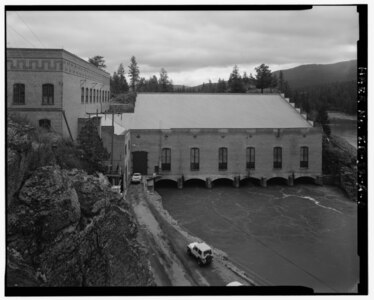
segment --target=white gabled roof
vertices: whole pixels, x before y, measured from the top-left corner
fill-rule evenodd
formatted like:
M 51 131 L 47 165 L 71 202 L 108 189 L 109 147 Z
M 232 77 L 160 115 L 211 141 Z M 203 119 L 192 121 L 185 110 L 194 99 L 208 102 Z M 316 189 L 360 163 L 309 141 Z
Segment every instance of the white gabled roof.
M 306 128 L 313 126 L 283 98 L 278 94 L 231 94 L 227 93 L 219 94 L 209 94 L 187 93 L 183 94 L 169 93 L 138 93 L 134 113 L 126 115 L 129 122 L 129 129 L 150 129 L 195 128 L 203 129 L 226 128 Z

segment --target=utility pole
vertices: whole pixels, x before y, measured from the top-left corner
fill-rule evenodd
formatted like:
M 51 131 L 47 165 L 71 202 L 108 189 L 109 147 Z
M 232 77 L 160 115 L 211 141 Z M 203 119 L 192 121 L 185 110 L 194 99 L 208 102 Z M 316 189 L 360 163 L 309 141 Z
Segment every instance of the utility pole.
M 111 167 L 113 171 L 113 157 L 114 141 L 114 112 L 112 112 L 112 131 L 113 129 L 112 133 L 111 146 Z

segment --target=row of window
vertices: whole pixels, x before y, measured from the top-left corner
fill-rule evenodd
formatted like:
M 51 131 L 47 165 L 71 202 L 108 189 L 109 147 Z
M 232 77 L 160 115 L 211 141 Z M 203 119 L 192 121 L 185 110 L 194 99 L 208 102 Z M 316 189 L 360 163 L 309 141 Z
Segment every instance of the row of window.
M 100 90 L 89 88 L 91 89 L 82 87 L 81 90 L 81 103 L 95 103 L 108 102 L 109 100 L 109 91 Z
M 218 169 L 222 171 L 227 170 L 228 160 L 228 150 L 225 146 L 218 149 Z M 163 148 L 161 154 L 161 169 L 164 171 L 171 171 L 171 148 Z M 200 148 L 190 148 L 190 167 L 191 171 L 198 171 L 200 162 Z M 273 147 L 273 169 L 282 169 L 282 147 Z M 246 169 L 255 169 L 255 147 L 247 147 L 246 150 Z M 300 148 L 300 168 L 308 168 L 309 164 L 308 163 L 309 160 L 308 147 L 304 146 Z
M 81 90 L 81 103 L 90 103 L 109 102 L 109 91 L 90 89 L 82 87 Z M 19 83 L 13 84 L 13 104 L 18 105 L 25 105 L 25 84 Z M 42 84 L 42 105 L 54 105 L 54 84 Z
M 17 83 L 13 85 L 13 104 L 18 105 L 24 105 L 25 103 L 25 84 Z M 52 84 L 43 84 L 42 87 L 42 105 L 53 105 L 54 103 L 54 85 Z

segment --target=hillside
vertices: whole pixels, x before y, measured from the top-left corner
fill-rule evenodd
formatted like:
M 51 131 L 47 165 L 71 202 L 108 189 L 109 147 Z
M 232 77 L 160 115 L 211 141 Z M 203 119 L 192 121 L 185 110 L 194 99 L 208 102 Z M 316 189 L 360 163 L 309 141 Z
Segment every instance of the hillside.
M 309 86 L 321 85 L 329 83 L 343 82 L 352 81 L 356 81 L 357 77 L 357 60 L 352 60 L 331 64 L 315 64 L 303 65 L 290 69 L 282 70 L 284 79 L 286 80 L 292 89 L 297 89 Z M 279 71 L 273 72 L 279 77 Z
M 62 140 L 39 132 L 30 125 L 18 123 L 8 117 L 7 126 L 7 139 L 8 143 L 7 154 L 7 236 L 6 283 L 7 287 L 68 287 L 141 286 L 155 285 L 146 251 L 137 239 L 138 228 L 128 202 L 119 193 L 112 191 L 108 180 L 101 174 L 89 175 L 84 171 L 73 168 L 66 168 L 66 161 L 78 162 L 79 157 L 72 146 L 64 145 Z M 63 148 L 63 155 L 59 152 L 58 148 Z M 53 145 L 57 146 L 55 151 Z

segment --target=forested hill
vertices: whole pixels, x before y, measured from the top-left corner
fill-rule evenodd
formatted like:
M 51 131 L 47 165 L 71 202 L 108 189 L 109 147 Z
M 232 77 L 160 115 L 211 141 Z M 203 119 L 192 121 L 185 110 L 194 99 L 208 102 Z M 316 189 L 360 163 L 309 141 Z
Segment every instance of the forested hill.
M 321 85 L 332 83 L 352 81 L 357 81 L 357 60 L 351 60 L 332 64 L 315 64 L 303 65 L 290 69 L 285 70 L 281 70 L 283 74 L 283 78 L 287 81 L 291 89 L 299 89 L 305 87 Z M 279 71 L 275 71 L 274 73 L 279 77 Z

